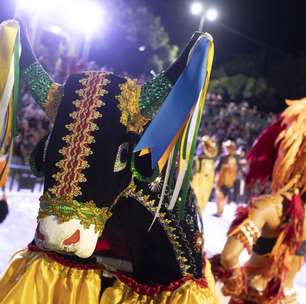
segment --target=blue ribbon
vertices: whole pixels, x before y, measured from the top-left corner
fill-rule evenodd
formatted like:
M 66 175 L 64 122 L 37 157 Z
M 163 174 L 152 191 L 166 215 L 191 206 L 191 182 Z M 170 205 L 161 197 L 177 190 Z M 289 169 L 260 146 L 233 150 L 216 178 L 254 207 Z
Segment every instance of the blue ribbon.
M 151 149 L 152 168 L 155 168 L 158 162 L 187 118 L 198 99 L 200 93 L 205 83 L 208 54 L 210 41 L 207 36 L 200 37 L 192 51 L 191 57 L 188 63 L 158 112 L 146 130 L 134 149 L 134 152 L 147 148 Z

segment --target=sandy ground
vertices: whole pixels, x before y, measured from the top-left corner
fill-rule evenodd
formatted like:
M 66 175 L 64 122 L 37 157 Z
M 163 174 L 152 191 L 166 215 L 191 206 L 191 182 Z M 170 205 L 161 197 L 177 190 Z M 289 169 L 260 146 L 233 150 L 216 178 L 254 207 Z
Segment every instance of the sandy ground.
M 32 239 L 36 225 L 36 217 L 38 209 L 38 200 L 40 195 L 39 191 L 32 192 L 24 190 L 19 192 L 13 191 L 8 193 L 8 198 L 10 210 L 9 216 L 6 219 L 0 226 L 0 272 L 4 271 L 13 253 L 20 249 L 24 248 Z M 224 245 L 226 238 L 226 232 L 233 217 L 236 206 L 235 204 L 231 204 L 226 207 L 224 214 L 221 219 L 211 216 L 215 211 L 215 203 L 209 203 L 204 215 L 205 237 L 205 245 L 208 255 L 212 255 L 221 251 Z M 304 267 L 297 277 L 295 282 L 295 286 L 298 294 L 299 304 L 306 304 L 306 265 Z M 227 303 L 227 300 L 223 298 L 221 303 Z M 246 253 L 241 259 L 246 259 Z

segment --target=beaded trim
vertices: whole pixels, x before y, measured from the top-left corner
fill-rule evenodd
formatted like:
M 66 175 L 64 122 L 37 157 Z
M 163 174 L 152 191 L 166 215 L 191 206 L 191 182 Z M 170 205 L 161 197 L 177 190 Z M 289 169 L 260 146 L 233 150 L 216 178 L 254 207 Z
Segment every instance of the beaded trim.
M 139 134 L 143 132 L 144 126 L 150 121 L 144 117 L 140 112 L 139 105 L 141 86 L 138 85 L 136 81 L 128 78 L 126 78 L 126 82 L 119 85 L 120 91 L 121 89 L 121 94 L 115 97 L 119 101 L 118 107 L 121 113 L 120 123 L 127 127 L 128 132 L 134 132 Z
M 241 242 L 248 251 L 249 253 L 252 252 L 253 245 L 254 245 L 259 237 L 260 237 L 261 233 L 259 229 L 250 219 L 247 219 L 240 225 L 239 230 L 234 233 L 228 236 L 232 236 Z
M 172 87 L 171 83 L 166 77 L 164 72 L 162 72 L 151 80 L 147 82 L 142 86 L 141 91 L 139 105 L 140 112 L 147 118 L 152 119 L 155 114 L 159 109 L 159 108 L 169 93 Z
M 188 264 L 188 259 L 184 255 L 181 244 L 177 241 L 178 237 L 175 233 L 176 229 L 175 220 L 167 218 L 167 214 L 164 212 L 159 212 L 158 220 L 162 226 L 167 235 L 170 242 L 175 252 L 176 258 L 180 267 L 181 271 L 183 275 L 187 275 L 190 267 Z M 127 198 L 130 197 L 136 200 L 144 206 L 148 210 L 154 215 L 156 214 L 157 208 L 155 200 L 150 199 L 150 196 L 143 193 L 143 190 L 137 190 L 137 186 L 135 184 L 133 180 L 122 194 L 122 196 Z
M 111 217 L 112 213 L 110 212 L 108 207 L 102 208 L 98 208 L 93 201 L 81 203 L 75 200 L 68 196 L 64 196 L 59 198 L 52 197 L 50 193 L 46 192 L 40 198 L 40 206 L 39 210 L 38 219 L 41 219 L 52 215 L 56 216 L 60 223 L 66 222 L 72 219 L 78 219 L 85 229 L 89 228 L 91 224 L 95 225 L 95 232 L 101 234 L 103 230 L 107 220 Z
M 80 98 L 72 102 L 77 110 L 69 114 L 73 121 L 73 122 L 65 126 L 70 132 L 69 134 L 63 137 L 63 139 L 67 144 L 58 151 L 65 157 L 55 164 L 60 170 L 52 176 L 57 182 L 49 191 L 56 197 L 61 197 L 68 195 L 72 198 L 82 194 L 79 184 L 87 181 L 82 171 L 90 166 L 89 165 L 86 158 L 93 153 L 89 145 L 95 142 L 94 136 L 91 135 L 92 132 L 98 130 L 98 127 L 94 121 L 103 116 L 96 110 L 106 104 L 99 98 L 107 93 L 105 87 L 110 81 L 106 78 L 108 74 L 99 72 L 87 72 L 85 78 L 78 81 L 83 85 L 83 89 L 76 91 L 79 97 Z
M 42 105 L 44 104 L 47 99 L 49 92 L 49 91 L 52 86 L 53 82 L 46 71 L 43 68 L 40 64 L 40 63 L 36 61 L 27 67 L 23 72 L 24 78 L 28 87 L 30 90 L 32 95 L 36 101 Z

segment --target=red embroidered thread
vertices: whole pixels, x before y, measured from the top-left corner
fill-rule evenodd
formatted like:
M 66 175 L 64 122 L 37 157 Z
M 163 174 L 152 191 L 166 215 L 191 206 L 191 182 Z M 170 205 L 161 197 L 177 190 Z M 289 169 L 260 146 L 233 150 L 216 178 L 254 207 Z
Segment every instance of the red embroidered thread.
M 185 283 L 189 281 L 194 281 L 199 287 L 203 288 L 207 288 L 208 284 L 205 278 L 196 279 L 190 276 L 186 276 L 169 284 L 170 285 L 162 285 L 150 286 L 138 283 L 132 278 L 124 275 L 120 273 L 115 274 L 119 280 L 131 288 L 135 293 L 151 296 L 158 294 L 164 291 L 174 291 Z

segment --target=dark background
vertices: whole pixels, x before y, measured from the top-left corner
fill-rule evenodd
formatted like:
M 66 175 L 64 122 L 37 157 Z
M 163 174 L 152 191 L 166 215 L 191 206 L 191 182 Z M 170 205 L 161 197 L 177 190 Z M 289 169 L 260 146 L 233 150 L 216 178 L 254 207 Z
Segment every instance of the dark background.
M 260 50 L 265 49 L 273 53 L 282 52 L 294 55 L 306 50 L 306 37 L 305 33 L 306 25 L 306 0 L 216 0 L 214 1 L 204 1 L 207 7 L 215 7 L 220 13 L 219 19 L 212 23 L 206 22 L 205 26 L 205 30 L 213 34 L 216 45 L 216 58 L 218 62 L 223 62 L 228 60 L 237 55 Z M 164 25 L 170 36 L 172 43 L 182 47 L 191 35 L 191 33 L 197 29 L 199 22 L 199 16 L 193 16 L 190 12 L 190 8 L 191 0 L 141 0 L 141 2 L 151 8 L 155 14 L 161 16 Z M 13 16 L 14 3 L 18 0 L 0 0 L 0 20 L 4 20 Z M 223 24 L 228 27 L 258 41 L 258 44 L 241 37 L 239 34 L 234 34 L 225 28 Z
M 306 50 L 306 0 L 216 0 L 214 1 L 205 1 L 207 7 L 215 7 L 220 13 L 219 19 L 212 23 L 207 22 L 205 26 L 205 30 L 211 33 L 215 39 L 216 49 L 216 58 L 218 62 L 223 62 L 229 60 L 233 56 L 265 49 L 272 53 L 289 53 L 294 55 Z M 142 0 L 142 2 L 152 8 L 156 14 L 161 16 L 163 23 L 171 38 L 172 43 L 182 46 L 188 39 L 193 31 L 197 29 L 199 22 L 199 17 L 190 14 L 190 3 L 193 1 L 183 0 Z M 225 29 L 222 24 L 244 34 L 249 37 L 259 41 L 256 44 L 244 38 Z

